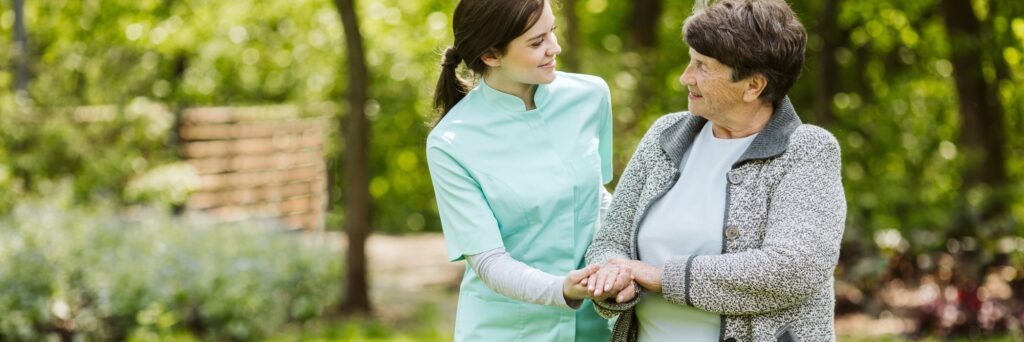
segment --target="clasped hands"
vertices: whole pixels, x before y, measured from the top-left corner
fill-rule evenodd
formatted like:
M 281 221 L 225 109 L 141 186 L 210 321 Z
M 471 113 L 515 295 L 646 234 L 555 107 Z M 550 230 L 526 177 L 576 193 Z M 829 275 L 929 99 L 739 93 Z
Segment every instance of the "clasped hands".
M 614 297 L 617 304 L 632 300 L 638 293 L 638 285 L 651 292 L 661 292 L 661 268 L 635 260 L 629 260 L 621 258 L 614 258 L 601 265 L 590 265 L 582 269 L 569 272 L 563 284 L 563 293 L 567 299 L 580 299 L 589 298 L 596 301 L 609 299 Z

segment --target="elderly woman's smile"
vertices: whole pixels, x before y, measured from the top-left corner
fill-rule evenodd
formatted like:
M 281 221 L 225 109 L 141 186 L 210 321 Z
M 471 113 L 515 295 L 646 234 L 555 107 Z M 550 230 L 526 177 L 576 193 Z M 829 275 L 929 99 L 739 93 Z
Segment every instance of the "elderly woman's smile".
M 700 92 L 695 91 L 692 89 L 690 89 L 689 92 L 689 98 L 690 100 L 694 100 L 703 98 L 703 96 L 698 93 Z

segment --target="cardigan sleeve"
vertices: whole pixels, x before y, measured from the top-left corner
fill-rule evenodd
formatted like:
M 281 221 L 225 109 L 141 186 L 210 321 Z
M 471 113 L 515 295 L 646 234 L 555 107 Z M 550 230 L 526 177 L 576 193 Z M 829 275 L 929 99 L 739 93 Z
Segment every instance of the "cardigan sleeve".
M 617 185 L 608 210 L 602 217 L 601 226 L 596 233 L 586 255 L 587 264 L 603 264 L 607 261 L 616 258 L 631 259 L 631 242 L 633 238 L 634 220 L 647 174 L 645 156 L 660 148 L 657 143 L 657 138 L 671 116 L 667 114 L 654 123 L 642 139 L 627 165 Z M 629 309 L 635 305 L 640 296 L 639 292 L 633 300 L 623 303 L 615 303 L 614 299 L 601 301 L 595 301 L 595 307 L 599 314 L 607 318 Z
M 846 204 L 841 179 L 841 162 L 839 146 L 832 135 L 820 128 L 814 128 L 794 150 L 795 154 L 785 174 L 771 195 L 767 218 L 766 234 L 761 247 L 737 253 L 695 256 L 685 255 L 673 257 L 665 265 L 663 277 L 663 293 L 668 302 L 696 307 L 707 311 L 725 315 L 741 315 L 758 314 L 780 310 L 800 303 L 827 284 L 837 263 L 846 214 Z

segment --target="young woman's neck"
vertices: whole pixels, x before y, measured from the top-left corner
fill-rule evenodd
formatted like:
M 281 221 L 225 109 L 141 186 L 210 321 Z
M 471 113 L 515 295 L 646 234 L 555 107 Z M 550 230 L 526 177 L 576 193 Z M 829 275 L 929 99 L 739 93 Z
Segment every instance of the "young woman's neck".
M 509 80 L 495 73 L 488 73 L 484 75 L 484 81 L 492 88 L 503 93 L 515 96 L 522 100 L 527 110 L 531 110 L 536 108 L 534 100 L 535 92 L 537 85 L 521 83 Z

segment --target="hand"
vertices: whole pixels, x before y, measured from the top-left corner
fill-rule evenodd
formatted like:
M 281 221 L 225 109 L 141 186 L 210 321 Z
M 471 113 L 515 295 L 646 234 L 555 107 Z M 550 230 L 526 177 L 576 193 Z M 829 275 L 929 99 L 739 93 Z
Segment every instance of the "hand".
M 658 293 L 662 292 L 662 281 L 663 269 L 640 261 L 632 260 L 626 261 L 626 262 L 632 271 L 636 282 L 647 291 Z
M 629 301 L 633 299 L 637 296 L 638 292 L 638 288 L 635 281 L 630 281 L 627 286 L 617 293 L 616 298 L 616 303 L 623 303 Z
M 570 271 L 563 282 L 563 296 L 568 300 L 577 300 L 591 297 L 591 293 L 587 287 L 587 280 L 600 269 L 600 265 L 591 265 L 579 270 Z
M 591 297 L 597 300 L 603 300 L 611 297 L 619 293 L 626 287 L 632 283 L 633 277 L 630 267 L 625 263 L 625 259 L 612 259 L 605 263 L 598 272 L 590 276 L 587 280 L 586 286 L 591 292 Z

